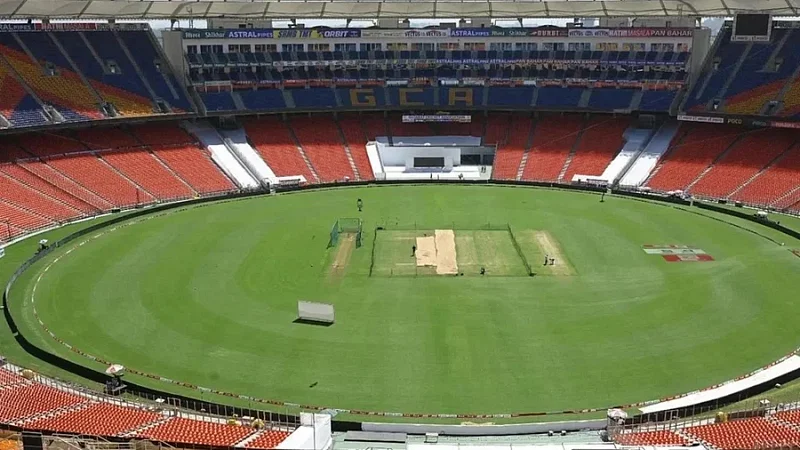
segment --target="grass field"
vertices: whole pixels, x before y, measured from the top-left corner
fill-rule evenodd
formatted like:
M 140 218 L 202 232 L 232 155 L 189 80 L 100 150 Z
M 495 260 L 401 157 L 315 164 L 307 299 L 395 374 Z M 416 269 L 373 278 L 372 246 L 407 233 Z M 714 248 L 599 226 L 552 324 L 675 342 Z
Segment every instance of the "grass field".
M 20 279 L 11 294 L 11 308 L 23 332 L 36 344 L 86 365 L 98 366 L 49 338 L 32 314 L 32 294 L 41 320 L 60 338 L 83 351 L 143 371 L 192 384 L 276 400 L 340 408 L 421 413 L 498 413 L 591 408 L 647 400 L 700 388 L 741 375 L 791 352 L 800 344 L 798 298 L 800 258 L 787 251 L 800 243 L 758 224 L 707 212 L 692 214 L 669 206 L 613 197 L 602 203 L 592 194 L 522 188 L 468 186 L 407 186 L 329 190 L 250 199 L 185 209 L 108 232 L 78 247 L 79 241 L 56 252 L 54 258 L 75 249 L 52 265 L 53 257 L 37 264 Z M 421 230 L 375 230 L 388 222 L 438 225 L 450 223 L 508 223 L 537 276 L 528 277 L 507 232 L 454 229 L 458 266 L 470 276 L 387 276 L 404 261 L 413 262 L 409 249 Z M 363 198 L 364 246 L 326 249 L 331 226 L 338 218 L 356 216 L 355 198 Z M 298 299 L 334 303 L 338 322 L 329 328 L 294 324 Z M 642 251 L 642 245 L 692 245 L 714 256 L 713 262 L 671 263 Z M 0 337 L 0 353 L 19 355 L 4 332 Z M 545 254 L 559 254 L 558 265 L 541 266 Z M 480 266 L 508 276 L 474 276 Z M 22 260 L 12 246 L 2 264 Z M 782 247 L 748 229 L 786 243 Z M 708 217 L 723 218 L 741 229 Z

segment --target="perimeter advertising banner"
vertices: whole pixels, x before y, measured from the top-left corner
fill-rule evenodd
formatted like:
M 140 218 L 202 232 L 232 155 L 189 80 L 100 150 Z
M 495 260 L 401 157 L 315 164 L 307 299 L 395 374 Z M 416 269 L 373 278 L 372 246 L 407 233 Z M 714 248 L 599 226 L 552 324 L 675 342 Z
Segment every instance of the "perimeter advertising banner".
M 589 38 L 636 38 L 693 37 L 693 28 L 671 28 L 573 29 L 545 27 L 543 28 L 467 28 L 445 29 L 247 29 L 183 30 L 183 39 L 335 39 L 358 38 L 402 39 L 424 38 L 422 39 L 449 39 L 503 37 L 515 38 L 526 37 Z
M 693 28 L 630 28 L 608 29 L 596 29 L 592 28 L 586 29 L 570 29 L 568 34 L 570 38 L 577 37 L 602 38 L 606 37 L 617 38 L 651 38 L 674 37 L 693 37 Z
M 236 29 L 228 30 L 220 29 L 214 30 L 187 30 L 183 31 L 183 38 L 186 39 L 327 39 L 350 38 L 360 38 L 362 34 L 360 29 L 327 29 L 323 30 L 307 29 L 245 29 L 247 30 Z

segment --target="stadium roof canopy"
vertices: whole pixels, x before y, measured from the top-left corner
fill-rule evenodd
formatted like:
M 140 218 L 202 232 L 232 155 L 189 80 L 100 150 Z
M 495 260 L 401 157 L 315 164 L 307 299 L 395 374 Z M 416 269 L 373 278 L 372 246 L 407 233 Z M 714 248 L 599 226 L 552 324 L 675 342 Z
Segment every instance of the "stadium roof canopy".
M 368 0 L 290 1 L 271 0 L 214 0 L 210 1 L 166 0 L 0 0 L 0 18 L 11 19 L 168 19 L 207 18 L 298 19 L 463 18 L 476 17 L 507 18 L 634 17 L 664 17 L 691 16 L 710 17 L 731 16 L 737 12 L 767 12 L 777 16 L 800 16 L 800 0 L 614 0 L 610 1 L 528 0 L 515 1 L 511 0 Z

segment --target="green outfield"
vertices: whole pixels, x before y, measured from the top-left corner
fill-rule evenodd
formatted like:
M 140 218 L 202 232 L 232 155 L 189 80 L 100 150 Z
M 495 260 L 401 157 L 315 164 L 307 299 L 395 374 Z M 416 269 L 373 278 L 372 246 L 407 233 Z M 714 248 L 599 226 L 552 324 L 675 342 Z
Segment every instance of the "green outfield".
M 495 186 L 396 186 L 334 189 L 254 198 L 183 208 L 85 236 L 40 261 L 21 277 L 10 294 L 11 310 L 23 334 L 35 344 L 92 368 L 103 367 L 51 338 L 37 320 L 33 310 L 56 337 L 82 351 L 144 372 L 195 385 L 266 399 L 336 408 L 411 413 L 517 413 L 605 407 L 671 396 L 731 379 L 774 361 L 800 346 L 800 277 L 800 258 L 791 252 L 800 242 L 756 223 L 695 208 L 688 211 L 668 205 L 610 196 L 601 204 L 597 195 L 567 191 Z M 295 323 L 298 299 L 334 304 L 337 322 L 328 328 Z M 338 219 L 362 218 L 362 246 L 357 247 L 351 235 L 343 232 L 329 248 L 331 228 Z M 0 268 L 7 277 L 11 262 L 20 263 L 31 245 L 10 246 Z M 4 332 L 0 336 L 0 353 L 28 361 Z M 149 385 L 190 395 L 190 390 L 150 379 Z M 356 210 L 356 198 L 364 199 L 363 213 Z

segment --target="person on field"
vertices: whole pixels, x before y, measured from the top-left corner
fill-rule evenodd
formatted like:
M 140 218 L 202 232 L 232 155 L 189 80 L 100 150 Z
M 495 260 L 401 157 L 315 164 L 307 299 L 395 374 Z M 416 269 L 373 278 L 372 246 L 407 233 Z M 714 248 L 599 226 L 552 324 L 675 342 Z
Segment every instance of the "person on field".
M 412 257 L 415 256 L 416 252 L 416 247 L 417 249 L 416 245 L 412 245 Z
M 358 198 L 357 201 L 357 207 L 360 213 L 362 211 L 363 205 L 362 199 Z

